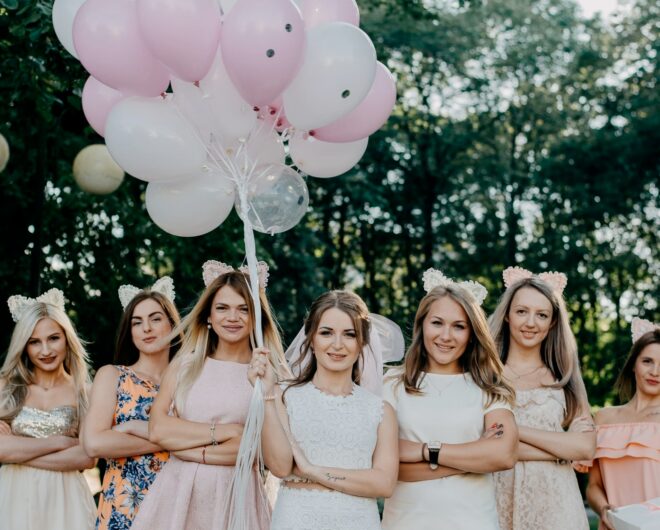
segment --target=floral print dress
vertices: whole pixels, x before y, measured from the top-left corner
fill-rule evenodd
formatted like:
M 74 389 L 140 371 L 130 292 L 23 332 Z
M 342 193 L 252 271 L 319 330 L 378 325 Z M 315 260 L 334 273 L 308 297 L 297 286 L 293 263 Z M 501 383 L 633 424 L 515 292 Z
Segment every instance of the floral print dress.
M 95 529 L 104 530 L 125 530 L 130 528 L 140 505 L 151 485 L 170 455 L 166 450 L 155 453 L 131 457 L 108 459 L 98 509 L 98 516 Z M 148 421 L 152 403 L 158 391 L 158 385 L 141 378 L 130 368 L 123 366 L 116 366 L 119 372 L 117 391 L 117 401 L 112 426 L 132 420 L 141 420 Z

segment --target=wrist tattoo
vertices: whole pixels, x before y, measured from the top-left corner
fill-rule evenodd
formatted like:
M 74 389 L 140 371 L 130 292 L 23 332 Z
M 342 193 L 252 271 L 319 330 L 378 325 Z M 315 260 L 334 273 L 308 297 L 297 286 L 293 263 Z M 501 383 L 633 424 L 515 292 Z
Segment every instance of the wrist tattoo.
M 346 479 L 346 477 L 342 476 L 334 475 L 328 472 L 326 472 L 325 475 L 326 479 L 330 481 L 336 482 L 337 481 L 341 481 Z

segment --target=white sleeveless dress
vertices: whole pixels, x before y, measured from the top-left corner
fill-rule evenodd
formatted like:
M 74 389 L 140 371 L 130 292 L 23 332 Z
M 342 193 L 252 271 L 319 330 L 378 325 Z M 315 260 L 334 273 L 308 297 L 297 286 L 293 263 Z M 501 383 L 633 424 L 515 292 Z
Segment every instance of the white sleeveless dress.
M 377 440 L 377 431 L 383 416 L 383 399 L 354 384 L 352 393 L 345 397 L 328 395 L 322 392 L 310 382 L 300 387 L 293 387 L 286 391 L 285 400 L 291 432 L 310 462 L 320 466 L 350 469 L 370 469 Z M 284 482 L 278 493 L 273 515 L 271 530 L 381 530 L 380 519 L 376 499 L 353 496 L 336 491 L 311 490 L 288 488 Z

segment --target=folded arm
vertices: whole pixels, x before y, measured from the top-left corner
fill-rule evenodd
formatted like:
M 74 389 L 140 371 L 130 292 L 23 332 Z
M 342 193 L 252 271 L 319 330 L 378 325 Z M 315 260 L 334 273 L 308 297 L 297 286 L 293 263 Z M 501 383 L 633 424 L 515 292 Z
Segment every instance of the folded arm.
M 127 424 L 113 425 L 114 417 L 117 401 L 116 392 L 119 375 L 118 371 L 114 366 L 108 365 L 98 369 L 92 388 L 90 406 L 86 416 L 86 420 L 81 430 L 81 440 L 86 453 L 93 458 L 119 458 L 151 453 L 162 450 L 160 446 L 149 441 L 147 436 L 141 436 L 130 431 Z M 142 422 L 145 426 L 146 435 L 146 422 Z

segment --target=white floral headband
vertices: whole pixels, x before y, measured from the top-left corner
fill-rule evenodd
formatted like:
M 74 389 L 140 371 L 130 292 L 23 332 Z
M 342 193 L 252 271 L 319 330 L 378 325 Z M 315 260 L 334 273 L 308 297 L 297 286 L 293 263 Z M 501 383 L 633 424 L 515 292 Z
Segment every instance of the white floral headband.
M 632 320 L 631 327 L 632 341 L 633 343 L 640 339 L 646 333 L 660 329 L 660 324 L 652 322 L 648 320 L 635 317 Z
M 503 278 L 505 287 L 508 288 L 519 281 L 536 276 L 537 277 L 551 286 L 553 290 L 561 294 L 562 294 L 567 284 L 567 278 L 565 274 L 560 272 L 544 272 L 537 274 L 517 266 L 513 267 L 509 267 L 503 271 Z
M 64 311 L 65 305 L 65 300 L 63 292 L 56 288 L 52 288 L 36 298 L 30 298 L 20 295 L 14 295 L 8 298 L 7 302 L 13 321 L 18 322 L 25 312 L 28 309 L 35 304 L 44 303 L 52 305 Z
M 151 291 L 160 293 L 173 302 L 175 298 L 175 293 L 174 284 L 172 278 L 168 276 L 164 276 L 158 280 L 148 289 Z M 143 290 L 132 285 L 121 285 L 118 290 L 119 299 L 124 311 L 132 299 Z
M 207 287 L 217 278 L 222 275 L 236 270 L 231 266 L 215 260 L 208 260 L 202 265 L 203 273 L 203 278 L 205 286 Z M 265 289 L 267 285 L 269 276 L 269 266 L 263 261 L 259 261 L 257 264 L 257 270 L 260 289 Z M 249 274 L 249 268 L 246 266 L 242 266 L 237 270 L 248 276 Z
M 434 268 L 430 268 L 423 273 L 424 290 L 428 293 L 434 288 L 440 286 L 445 287 L 451 285 L 456 285 L 466 290 L 472 294 L 480 306 L 483 303 L 488 293 L 487 289 L 480 283 L 473 281 L 467 281 L 457 282 L 447 277 L 440 271 Z

